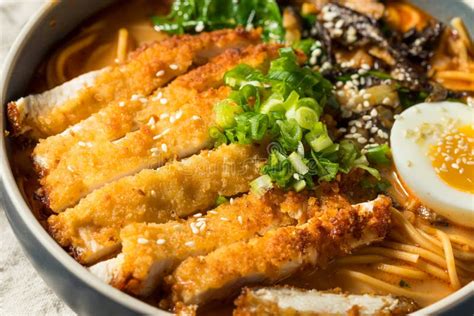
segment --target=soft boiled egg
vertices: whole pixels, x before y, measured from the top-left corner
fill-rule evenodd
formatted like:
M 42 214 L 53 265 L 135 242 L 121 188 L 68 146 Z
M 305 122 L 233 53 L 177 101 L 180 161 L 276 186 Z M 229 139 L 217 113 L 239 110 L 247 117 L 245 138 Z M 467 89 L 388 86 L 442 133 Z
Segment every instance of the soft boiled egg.
M 405 110 L 396 120 L 393 126 L 390 139 L 393 159 L 399 175 L 409 191 L 425 205 L 446 218 L 464 226 L 474 227 L 474 108 L 461 103 L 451 102 L 439 102 L 435 103 L 422 103 Z

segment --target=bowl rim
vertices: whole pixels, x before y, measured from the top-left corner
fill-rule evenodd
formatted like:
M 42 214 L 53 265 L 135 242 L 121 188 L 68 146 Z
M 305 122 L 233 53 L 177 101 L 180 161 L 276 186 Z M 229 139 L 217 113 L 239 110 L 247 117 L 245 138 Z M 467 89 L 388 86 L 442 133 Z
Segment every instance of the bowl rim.
M 88 284 L 103 295 L 114 301 L 119 302 L 132 310 L 145 314 L 164 315 L 171 315 L 169 312 L 156 308 L 113 287 L 105 283 L 91 273 L 76 261 L 64 251 L 40 224 L 29 207 L 21 194 L 14 177 L 11 169 L 6 146 L 5 127 L 6 118 L 4 119 L 6 105 L 4 101 L 0 106 L 1 111 L 0 116 L 0 128 L 2 135 L 0 138 L 0 170 L 1 178 L 5 192 L 11 200 L 15 210 L 28 228 L 53 256 L 56 260 L 72 274 L 83 282 Z M 17 58 L 17 52 L 23 49 L 25 43 L 29 40 L 31 31 L 43 22 L 43 18 L 60 2 L 46 2 L 40 8 L 29 20 L 23 27 L 10 49 L 5 60 L 0 81 L 0 100 L 5 100 L 6 94 L 7 81 L 13 71 L 12 65 Z
M 70 273 L 102 294 L 112 300 L 120 303 L 131 309 L 144 314 L 165 315 L 173 315 L 168 312 L 157 308 L 125 293 L 105 283 L 87 270 L 64 251 L 47 232 L 34 215 L 21 194 L 12 172 L 6 146 L 5 123 L 6 92 L 7 82 L 13 71 L 12 65 L 17 58 L 17 52 L 22 50 L 31 35 L 31 31 L 43 22 L 44 17 L 57 5 L 62 2 L 45 2 L 22 28 L 19 34 L 10 48 L 1 70 L 0 85 L 0 111 L 0 129 L 2 133 L 0 140 L 0 174 L 5 192 L 11 200 L 14 208 L 25 224 L 34 235 L 64 268 Z M 415 312 L 411 315 L 423 315 L 441 312 L 453 307 L 463 299 L 474 292 L 474 280 L 469 284 L 433 304 Z

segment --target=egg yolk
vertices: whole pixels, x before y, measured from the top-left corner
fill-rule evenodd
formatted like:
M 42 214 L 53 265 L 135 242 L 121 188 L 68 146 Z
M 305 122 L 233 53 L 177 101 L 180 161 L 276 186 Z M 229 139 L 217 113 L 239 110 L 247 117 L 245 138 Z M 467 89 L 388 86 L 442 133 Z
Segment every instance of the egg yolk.
M 440 178 L 449 185 L 454 188 L 472 193 L 474 193 L 474 126 L 469 125 L 461 127 L 454 131 L 448 132 L 442 136 L 437 144 L 430 147 L 429 154 L 433 167 Z

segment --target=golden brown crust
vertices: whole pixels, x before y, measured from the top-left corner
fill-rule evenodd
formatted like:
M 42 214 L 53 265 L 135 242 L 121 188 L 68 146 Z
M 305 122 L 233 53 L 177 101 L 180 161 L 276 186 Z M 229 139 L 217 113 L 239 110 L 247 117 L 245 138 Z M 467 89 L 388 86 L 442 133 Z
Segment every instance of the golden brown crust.
M 215 103 L 227 97 L 230 91 L 228 87 L 222 87 L 211 89 L 198 94 L 182 90 L 173 89 L 174 99 L 179 98 L 179 93 L 190 94 L 186 99 L 193 99 L 177 108 L 172 105 L 149 106 L 137 115 L 137 121 L 143 115 L 144 120 L 153 121 L 153 125 L 146 124 L 137 131 L 129 133 L 118 141 L 114 142 L 104 139 L 99 139 L 88 146 L 75 145 L 62 156 L 56 168 L 47 172 L 42 171 L 46 176 L 40 180 L 49 207 L 55 212 L 59 212 L 75 204 L 79 199 L 95 189 L 126 175 L 132 174 L 144 168 L 157 167 L 169 160 L 188 156 L 208 146 L 210 142 L 208 130 L 214 123 L 214 115 L 213 110 Z M 261 45 L 242 51 L 230 51 L 222 57 L 234 65 L 237 57 L 241 53 L 242 59 L 253 66 L 266 68 L 271 60 L 277 56 L 278 46 L 270 45 Z M 171 111 L 166 113 L 169 117 L 160 119 L 160 111 Z M 167 147 L 165 152 L 160 149 L 163 144 Z M 195 88 L 200 83 L 196 80 Z
M 168 120 L 161 120 L 150 126 L 146 124 L 137 131 L 129 133 L 123 138 L 115 142 L 100 140 L 93 143 L 91 147 L 74 146 L 63 158 L 55 169 L 40 180 L 41 184 L 50 207 L 54 212 L 61 212 L 66 208 L 74 205 L 83 197 L 94 190 L 125 176 L 131 175 L 145 168 L 155 168 L 161 166 L 168 161 L 189 156 L 204 149 L 210 145 L 209 129 L 214 123 L 213 107 L 215 103 L 227 97 L 230 91 L 226 86 L 219 89 L 207 91 L 201 95 L 192 102 L 185 105 L 178 111 L 169 114 L 176 118 L 172 123 Z
M 318 207 L 314 202 L 314 198 L 307 194 L 300 194 L 298 199 L 294 199 L 294 192 L 285 193 L 278 190 L 272 190 L 261 197 L 251 194 L 235 199 L 230 203 L 224 204 L 202 217 L 190 218 L 184 222 L 171 222 L 164 224 L 133 224 L 124 228 L 121 232 L 123 263 L 120 271 L 111 284 L 134 295 L 147 295 L 155 288 L 165 274 L 170 272 L 181 262 L 189 257 L 206 254 L 218 248 L 240 240 L 244 240 L 261 235 L 272 229 L 297 224 L 306 213 L 313 214 L 317 211 Z M 298 217 L 293 219 L 291 209 L 300 209 Z M 139 244 L 142 240 L 147 240 L 146 244 Z
M 230 47 L 241 47 L 260 42 L 260 35 L 258 31 L 251 31 L 247 32 L 241 29 L 235 30 L 223 30 L 207 33 L 202 33 L 195 36 L 187 35 L 175 36 L 153 44 L 135 53 L 124 63 L 107 69 L 94 79 L 93 83 L 90 87 L 80 88 L 76 91 L 76 94 L 61 104 L 41 104 L 38 113 L 20 113 L 14 110 L 15 102 L 11 103 L 9 112 L 14 134 L 20 134 L 31 129 L 30 137 L 41 138 L 62 132 L 68 127 L 96 112 L 111 102 L 128 99 L 134 94 L 147 96 L 158 87 L 168 82 L 173 78 L 187 71 L 194 62 L 212 57 Z M 155 76 L 159 70 L 166 70 L 163 76 Z M 178 65 L 177 69 L 169 69 L 170 64 Z
M 117 249 L 120 244 L 119 234 L 121 228 L 128 224 L 141 222 L 163 223 L 213 206 L 218 195 L 232 196 L 249 190 L 248 183 L 259 175 L 260 161 L 264 155 L 261 148 L 250 145 L 224 145 L 212 151 L 204 152 L 182 161 L 172 163 L 156 170 L 144 170 L 136 175 L 124 178 L 95 191 L 81 201 L 77 206 L 57 215 L 52 216 L 48 219 L 49 229 L 53 237 L 63 246 L 71 249 L 79 262 L 89 264 Z
M 139 97 L 133 100 L 126 99 L 119 102 L 112 102 L 103 109 L 77 124 L 70 127 L 64 132 L 40 141 L 34 150 L 32 157 L 38 173 L 44 175 L 55 169 L 63 156 L 71 148 L 79 143 L 83 146 L 90 146 L 95 140 L 106 140 L 110 141 L 121 138 L 127 133 L 146 124 L 152 117 L 157 120 L 176 111 L 184 105 L 197 98 L 198 94 L 212 88 L 216 88 L 223 84 L 223 77 L 226 72 L 240 63 L 245 63 L 255 66 L 262 66 L 262 60 L 270 59 L 277 55 L 279 45 L 265 45 L 261 44 L 243 49 L 229 49 L 217 56 L 204 65 L 194 69 L 172 81 L 169 85 L 156 91 L 149 97 Z M 162 98 L 168 100 L 166 104 L 161 103 Z
M 226 296 L 237 287 L 250 282 L 259 282 L 272 283 L 290 275 L 294 272 L 304 267 L 325 267 L 329 261 L 338 256 L 347 254 L 358 246 L 382 239 L 388 233 L 390 217 L 390 199 L 380 196 L 371 207 L 372 211 L 367 211 L 365 207 L 357 205 L 339 208 L 334 216 L 329 211 L 321 212 L 304 224 L 293 227 L 284 227 L 268 232 L 261 237 L 252 239 L 247 242 L 240 242 L 219 248 L 206 256 L 190 258 L 181 263 L 169 280 L 172 290 L 172 300 L 181 301 L 187 304 L 199 304 Z M 334 198 L 328 197 L 326 203 L 332 203 Z
M 380 316 L 399 316 L 408 314 L 416 310 L 417 306 L 413 300 L 403 297 L 396 297 L 389 295 L 373 295 L 369 294 L 361 295 L 356 295 L 342 292 L 340 289 L 325 291 L 309 290 L 296 288 L 289 286 L 274 286 L 267 288 L 244 288 L 241 294 L 235 301 L 235 308 L 233 312 L 233 316 L 263 316 L 270 315 L 293 316 L 315 316 L 319 315 L 330 316 L 355 315 L 368 314 L 367 307 L 371 308 L 371 315 Z M 291 306 L 282 307 L 277 303 L 282 299 L 306 295 L 305 300 L 317 299 L 324 295 L 328 296 L 317 306 L 307 306 L 303 307 Z M 371 302 L 367 299 L 376 299 L 380 307 L 373 311 L 374 307 L 370 307 Z M 342 302 L 336 300 L 344 296 L 349 299 Z M 343 308 L 344 312 L 339 313 L 334 311 Z M 358 304 L 350 305 L 352 300 L 356 301 Z M 333 309 L 334 312 L 330 313 L 326 311 Z M 334 306 L 334 304 L 344 304 L 341 306 Z M 301 297 L 299 305 L 303 299 Z M 334 307 L 328 308 L 332 304 Z

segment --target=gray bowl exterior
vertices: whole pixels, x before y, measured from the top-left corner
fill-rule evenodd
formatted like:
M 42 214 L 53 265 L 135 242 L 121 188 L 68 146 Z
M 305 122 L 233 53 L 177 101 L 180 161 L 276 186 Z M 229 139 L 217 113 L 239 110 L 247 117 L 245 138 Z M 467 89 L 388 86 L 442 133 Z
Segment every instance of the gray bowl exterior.
M 11 171 L 12 158 L 9 154 L 9 145 L 2 131 L 0 138 L 0 172 L 2 179 L 1 191 L 7 216 L 15 234 L 32 264 L 51 288 L 79 315 L 121 315 L 168 314 L 127 295 L 103 283 L 70 257 L 47 233 L 35 218 L 22 197 L 17 187 Z M 53 45 L 63 38 L 83 20 L 110 4 L 114 0 L 84 0 L 78 1 L 66 0 L 45 6 L 27 25 L 12 48 L 6 61 L 0 88 L 1 97 L 0 108 L 0 131 L 6 130 L 5 106 L 8 101 L 17 99 L 25 94 L 25 90 L 37 66 Z M 462 16 L 472 33 L 474 29 L 474 11 L 460 1 L 428 0 L 415 0 L 414 2 L 435 16 L 445 21 L 454 16 Z M 474 309 L 474 282 L 462 289 L 459 295 L 453 294 L 449 300 L 437 303 L 424 313 L 420 311 L 420 315 L 428 313 L 455 315 L 471 314 Z M 54 27 L 49 26 L 51 21 L 55 23 Z

